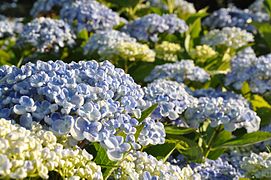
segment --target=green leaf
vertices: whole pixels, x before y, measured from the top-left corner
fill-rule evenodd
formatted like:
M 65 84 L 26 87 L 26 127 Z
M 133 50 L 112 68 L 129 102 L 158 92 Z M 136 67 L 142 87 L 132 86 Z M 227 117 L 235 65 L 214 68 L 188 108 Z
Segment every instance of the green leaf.
M 240 137 L 237 137 L 227 141 L 219 146 L 219 148 L 237 147 L 245 146 L 250 145 L 264 141 L 269 140 L 271 139 L 271 133 L 267 132 L 257 131 L 258 132 L 254 132 L 246 134 Z
M 94 162 L 102 167 L 102 168 L 104 179 L 107 179 L 111 174 L 117 166 L 116 167 L 117 163 L 113 161 L 112 161 L 109 159 L 105 150 L 99 143 L 94 143 L 94 146 L 96 150 L 97 154 L 94 160 Z
M 201 147 L 195 142 L 185 137 L 181 136 L 171 135 L 167 135 L 168 140 L 172 140 L 173 141 L 177 144 L 176 148 L 181 154 L 185 156 L 190 160 L 196 162 L 202 162 L 203 156 L 203 151 Z
M 134 7 L 141 1 L 139 0 L 106 0 L 109 2 L 119 7 L 124 8 Z
M 156 104 L 158 103 L 154 104 L 150 107 L 143 111 L 141 117 L 137 120 L 140 122 L 141 122 L 152 114 L 153 111 L 157 108 L 158 104 Z
M 167 134 L 177 135 L 181 135 L 188 134 L 194 132 L 196 132 L 195 129 L 191 128 L 187 128 L 172 126 L 165 126 L 165 130 Z
M 271 40 L 270 42 L 271 36 L 271 24 L 269 23 L 261 23 L 253 22 L 252 24 L 257 27 L 258 30 L 261 36 L 265 41 L 266 43 L 269 47 L 270 50 L 271 48 Z
M 223 148 L 219 149 L 218 149 L 211 151 L 213 150 L 210 151 L 207 157 L 208 159 L 215 160 L 221 156 L 224 152 L 226 150 Z
M 200 10 L 196 13 L 191 15 L 190 15 L 188 19 L 186 21 L 187 24 L 193 24 L 196 20 L 201 19 L 204 17 L 206 17 L 208 15 L 207 10 L 209 8 L 205 8 Z
M 176 146 L 176 144 L 175 143 L 171 143 L 165 142 L 167 143 L 151 146 L 143 150 L 146 152 L 149 154 L 150 154 L 158 159 L 158 160 L 163 159 L 165 162 L 170 155 L 175 150 Z
M 158 104 L 157 103 L 153 105 L 142 112 L 141 118 L 138 119 L 138 121 L 139 123 L 143 121 L 145 119 L 152 114 L 153 111 L 157 108 Z M 140 134 L 140 133 L 144 127 L 144 124 L 141 124 L 141 125 L 137 127 L 137 130 L 135 134 L 135 139 L 137 140 Z
M 80 38 L 87 41 L 88 39 L 88 32 L 86 28 L 85 28 L 78 33 L 78 38 Z
M 271 18 L 271 0 L 264 0 L 264 4 L 263 2 L 265 8 Z
M 191 38 L 190 34 L 186 34 L 184 45 L 185 46 L 185 50 L 188 52 L 190 52 L 190 42 Z

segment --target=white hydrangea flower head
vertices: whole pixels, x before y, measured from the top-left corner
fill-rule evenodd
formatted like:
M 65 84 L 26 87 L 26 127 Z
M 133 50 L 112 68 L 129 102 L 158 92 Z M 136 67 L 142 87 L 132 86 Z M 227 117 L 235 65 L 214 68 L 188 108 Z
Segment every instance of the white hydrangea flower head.
M 64 148 L 62 144 L 57 143 L 57 139 L 51 131 L 46 131 L 41 129 L 40 125 L 34 122 L 32 131 L 26 129 L 16 124 L 12 124 L 10 120 L 0 119 L 0 170 L 0 176 L 7 178 L 18 179 L 22 179 L 28 177 L 40 177 L 44 179 L 49 179 L 48 171 L 57 171 L 63 178 L 67 178 L 75 176 L 88 179 L 102 179 L 101 167 L 92 162 L 93 157 L 87 152 L 76 147 L 72 148 Z

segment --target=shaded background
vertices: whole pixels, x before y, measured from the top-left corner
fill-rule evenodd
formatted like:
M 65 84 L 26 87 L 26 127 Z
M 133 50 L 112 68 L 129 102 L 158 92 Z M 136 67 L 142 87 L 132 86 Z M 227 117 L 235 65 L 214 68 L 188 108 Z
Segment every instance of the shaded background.
M 6 15 L 7 16 L 18 17 L 25 16 L 29 16 L 29 13 L 32 6 L 36 0 L 0 0 L 0 5 L 2 6 L 0 9 L 0 14 Z M 209 7 L 209 12 L 211 12 L 222 7 L 226 7 L 228 3 L 231 3 L 238 7 L 242 9 L 248 7 L 255 0 L 187 0 L 188 2 L 192 2 L 195 6 L 197 10 L 201 9 L 207 6 Z

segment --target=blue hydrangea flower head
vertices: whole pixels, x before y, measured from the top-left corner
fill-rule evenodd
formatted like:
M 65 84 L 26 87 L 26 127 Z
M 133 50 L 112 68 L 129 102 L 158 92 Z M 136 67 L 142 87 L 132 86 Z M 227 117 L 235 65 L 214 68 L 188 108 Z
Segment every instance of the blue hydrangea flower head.
M 149 82 L 154 80 L 157 79 L 167 79 L 174 80 L 181 83 L 187 80 L 192 81 L 205 82 L 210 79 L 210 75 L 203 69 L 197 66 L 195 66 L 193 61 L 191 60 L 182 60 L 182 61 L 174 63 L 169 63 L 161 65 L 156 66 L 152 71 L 149 76 L 145 77 L 145 81 Z
M 161 16 L 156 14 L 149 14 L 133 21 L 125 25 L 122 29 L 126 33 L 140 41 L 148 41 L 157 42 L 159 38 L 159 35 L 163 33 L 168 34 L 178 33 L 182 33 L 188 30 L 188 26 L 186 24 L 183 20 L 178 18 L 175 14 L 166 14 Z
M 208 119 L 210 120 L 210 124 L 212 127 L 216 127 L 221 124 L 224 124 L 224 129 L 231 132 L 235 130 L 243 127 L 249 132 L 253 132 L 259 130 L 261 120 L 254 111 L 250 109 L 249 105 L 243 97 L 230 93 L 223 92 L 219 93 L 211 89 L 206 91 L 196 91 L 195 95 L 199 97 L 198 99 L 198 103 L 196 106 L 188 108 L 185 113 L 185 118 L 191 127 L 198 127 L 204 121 Z
M 189 107 L 195 106 L 196 103 L 197 105 L 197 99 L 192 96 L 185 90 L 185 86 L 174 81 L 159 79 L 151 83 L 146 87 L 144 89 L 145 94 L 144 99 L 153 103 L 158 103 L 158 107 L 154 112 L 152 115 L 153 118 L 158 119 L 165 118 L 169 118 L 170 120 L 174 120 L 178 119 L 181 114 Z
M 224 46 L 229 48 L 236 49 L 246 46 L 249 43 L 254 41 L 254 38 L 252 34 L 246 31 L 236 27 L 225 27 L 220 30 L 216 29 L 209 31 L 209 33 L 202 37 L 201 41 L 204 45 L 205 44 L 212 46 Z
M 74 62 L 68 64 L 59 60 L 55 62 L 51 61 L 47 62 L 37 61 L 37 64 L 28 63 L 20 68 L 13 66 L 4 66 L 0 67 L 0 97 L 2 101 L 0 103 L 0 117 L 4 117 L 8 119 L 13 119 L 22 126 L 31 129 L 31 125 L 35 122 L 42 124 L 44 129 L 48 129 L 58 136 L 70 135 L 74 140 L 79 141 L 86 140 L 90 142 L 100 142 L 107 152 L 109 157 L 113 160 L 120 160 L 126 152 L 132 148 L 137 149 L 143 145 L 164 143 L 165 137 L 165 132 L 163 124 L 152 119 L 147 119 L 139 123 L 136 118 L 140 118 L 142 110 L 150 104 L 143 99 L 144 95 L 143 89 L 127 74 L 121 69 L 115 67 L 108 61 L 97 63 L 96 61 Z M 138 127 L 143 126 L 138 138 L 134 138 Z M 122 132 L 122 136 L 118 135 Z
M 258 15 L 248 10 L 242 10 L 235 7 L 231 7 L 229 8 L 222 8 L 216 11 L 215 11 L 208 17 L 203 21 L 203 25 L 207 26 L 211 29 L 214 29 L 228 27 L 238 27 L 244 30 L 246 30 L 250 32 L 254 32 L 256 31 L 255 27 L 250 23 L 254 21 L 258 22 L 262 22 L 262 18 L 257 16 Z
M 237 169 L 228 162 L 221 158 L 216 159 L 218 160 L 210 160 L 208 159 L 204 162 L 206 163 L 198 164 L 191 164 L 191 166 L 194 172 L 200 174 L 202 179 L 205 180 L 212 179 L 231 180 L 237 180 L 241 177 L 243 177 L 243 176 L 239 171 L 238 169 Z
M 90 32 L 94 32 L 98 30 L 106 30 L 110 29 L 124 21 L 118 14 L 95 0 L 76 0 L 73 2 L 68 4 L 61 9 L 60 14 L 61 18 L 66 21 L 70 24 L 73 25 L 75 24 L 76 28 L 79 33 L 84 28 L 86 29 Z
M 22 30 L 23 25 L 20 21 L 20 19 L 10 19 L 3 16 L 4 17 L 0 18 L 0 38 L 2 38 L 9 37 L 21 32 Z
M 46 52 L 51 50 L 51 48 L 54 52 L 58 52 L 61 47 L 62 49 L 65 45 L 72 46 L 73 46 L 75 42 L 74 39 L 75 39 L 75 35 L 74 34 L 70 28 L 70 26 L 63 21 L 49 18 L 40 17 L 33 20 L 24 26 L 23 30 L 19 37 L 17 41 L 17 45 L 20 47 L 24 46 L 25 44 L 29 44 L 33 47 L 37 49 L 38 52 Z
M 271 59 L 271 55 L 269 54 L 258 57 L 257 58 L 252 48 L 248 48 L 242 51 L 233 58 L 231 62 L 231 71 L 227 74 L 225 84 L 227 85 L 231 85 L 236 89 L 241 89 L 243 85 L 244 82 L 248 82 L 251 91 L 255 93 L 259 93 L 262 94 L 271 90 L 271 76 L 270 71 L 271 67 L 270 65 Z
M 33 17 L 37 17 L 39 14 L 48 12 L 52 10 L 54 9 L 52 8 L 58 7 L 62 7 L 69 4 L 73 2 L 73 0 L 37 0 L 34 4 L 30 12 L 30 13 Z

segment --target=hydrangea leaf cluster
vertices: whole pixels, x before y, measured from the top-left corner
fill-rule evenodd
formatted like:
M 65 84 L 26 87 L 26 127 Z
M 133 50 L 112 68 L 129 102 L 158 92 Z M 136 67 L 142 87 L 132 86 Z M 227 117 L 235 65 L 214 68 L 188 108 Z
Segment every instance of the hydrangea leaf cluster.
M 75 36 L 70 28 L 70 26 L 63 21 L 49 18 L 40 17 L 33 20 L 25 25 L 22 32 L 19 37 L 17 41 L 17 46 L 22 47 L 26 45 L 24 44 L 29 44 L 35 48 L 36 48 L 38 52 L 46 52 L 52 50 L 57 53 L 61 47 L 62 48 L 66 45 L 70 46 L 70 47 L 74 45 L 75 41 L 74 42 Z
M 103 179 L 101 167 L 92 162 L 93 157 L 86 151 L 79 148 L 64 148 L 62 144 L 57 143 L 57 139 L 51 131 L 42 130 L 41 125 L 35 124 L 34 123 L 32 132 L 18 125 L 12 124 L 10 120 L 0 119 L 0 175 L 2 178 L 23 179 L 27 177 L 40 177 L 44 179 L 49 179 L 48 171 L 54 171 L 59 173 L 64 178 L 74 178 L 81 179 L 79 178 L 92 179 Z
M 142 61 L 153 62 L 155 59 L 155 52 L 152 50 L 146 45 L 138 43 L 135 38 L 130 37 L 129 35 L 119 31 L 113 30 L 109 30 L 105 31 L 100 31 L 95 33 L 89 40 L 84 48 L 85 55 L 86 54 L 93 54 L 97 53 L 102 59 L 116 59 L 134 61 Z
M 216 159 L 218 160 L 211 160 L 207 159 L 204 163 L 200 164 L 192 164 L 190 165 L 195 173 L 196 173 L 200 174 L 201 178 L 201 179 L 205 180 L 214 179 L 233 180 L 237 180 L 243 176 L 240 171 L 233 166 L 227 161 L 226 161 L 221 158 Z
M 232 93 L 219 93 L 212 90 L 206 91 L 202 91 L 198 93 L 196 92 L 196 96 L 199 96 L 197 105 L 191 108 L 188 108 L 185 113 L 185 117 L 190 126 L 198 128 L 202 122 L 208 119 L 211 123 L 210 122 L 211 127 L 216 127 L 220 125 L 224 125 L 224 129 L 231 132 L 235 130 L 244 127 L 248 132 L 253 132 L 259 130 L 261 120 L 254 111 L 250 109 L 249 105 L 244 98 L 239 96 Z
M 163 33 L 166 34 L 182 33 L 188 30 L 188 26 L 187 25 L 183 20 L 178 18 L 175 14 L 166 14 L 161 16 L 156 14 L 149 14 L 133 21 L 125 25 L 122 29 L 126 33 L 140 41 L 144 41 L 149 42 L 147 41 L 157 42 L 159 39 L 159 35 Z
M 118 179 L 138 179 L 142 180 L 149 179 L 155 179 L 159 180 L 166 179 L 193 180 L 198 180 L 200 179 L 200 175 L 196 173 L 194 173 L 192 169 L 188 166 L 183 168 L 182 169 L 177 166 L 172 165 L 168 162 L 163 162 L 162 160 L 158 160 L 154 157 L 150 155 L 149 155 L 145 152 L 136 151 L 128 154 L 125 159 L 121 162 L 119 172 L 117 176 Z
M 0 103 L 0 117 L 10 119 L 14 119 L 21 125 L 27 128 L 31 128 L 31 124 L 36 121 L 42 123 L 45 129 L 49 129 L 59 136 L 64 135 L 71 134 L 74 139 L 78 141 L 87 140 L 90 142 L 100 142 L 107 151 L 109 157 L 113 160 L 118 160 L 122 158 L 124 153 L 131 148 L 140 148 L 139 142 L 146 144 L 158 144 L 164 142 L 165 134 L 163 125 L 157 122 L 147 119 L 140 123 L 134 117 L 139 118 L 144 107 L 149 105 L 143 99 L 144 93 L 141 87 L 134 82 L 134 80 L 121 69 L 114 67 L 111 63 L 107 61 L 100 63 L 93 61 L 65 64 L 63 61 L 52 61 L 46 62 L 38 61 L 36 64 L 28 63 L 20 68 L 13 66 L 2 66 L 0 69 L 0 97 L 2 100 Z M 135 138 L 136 128 L 143 123 L 143 128 L 137 140 Z M 152 128 L 152 132 L 147 131 Z
M 191 57 L 192 55 L 193 59 L 195 59 L 199 61 L 204 61 L 208 59 L 210 59 L 216 57 L 217 53 L 213 48 L 209 46 L 204 44 L 205 45 L 199 45 L 195 47 L 196 48 L 191 51 Z
M 215 11 L 203 21 L 203 25 L 207 26 L 211 29 L 221 28 L 228 27 L 238 27 L 244 30 L 246 30 L 250 32 L 254 32 L 256 31 L 255 27 L 250 23 L 253 22 L 259 22 L 263 21 L 262 16 L 258 17 L 257 14 L 255 14 L 247 9 L 246 10 L 242 10 L 235 7 L 231 7 L 229 8 L 222 8 L 216 11 Z
M 203 69 L 197 66 L 195 66 L 193 61 L 191 60 L 182 60 L 182 61 L 174 63 L 169 63 L 162 65 L 157 65 L 152 71 L 145 79 L 145 81 L 149 82 L 154 80 L 157 79 L 168 79 L 176 81 L 180 83 L 181 83 L 188 80 L 191 81 L 205 82 L 209 80 L 210 79 L 210 75 Z
M 236 49 L 246 46 L 249 43 L 254 41 L 254 38 L 252 34 L 246 31 L 236 27 L 225 27 L 220 30 L 217 29 L 209 31 L 201 40 L 203 44 L 206 44 L 212 46 L 224 46 L 229 48 Z
M 246 49 L 237 54 L 232 60 L 231 63 L 231 71 L 227 74 L 225 84 L 227 85 L 231 85 L 236 89 L 241 89 L 243 85 L 244 82 L 248 82 L 250 89 L 253 93 L 258 93 L 262 94 L 266 92 L 271 90 L 271 76 L 270 72 L 271 68 L 270 64 L 271 62 L 271 54 L 265 55 L 258 57 L 257 58 L 252 48 L 246 48 Z
M 271 178 L 271 153 L 263 152 L 256 154 L 252 152 L 251 153 L 249 156 L 244 157 L 242 162 L 241 163 L 241 168 L 245 170 L 246 174 L 247 177 L 252 178 L 263 179 L 267 179 Z
M 75 25 L 77 32 L 79 32 L 84 29 L 87 29 L 88 32 L 94 32 L 98 30 L 106 30 L 110 29 L 124 21 L 118 14 L 95 0 L 75 0 L 74 2 L 70 3 L 69 3 L 61 9 L 60 14 L 61 18 L 68 22 L 68 23 L 72 25 L 70 26 Z
M 34 4 L 30 12 L 30 13 L 33 17 L 37 17 L 39 14 L 49 12 L 52 10 L 54 9 L 52 8 L 58 7 L 62 7 L 69 4 L 73 2 L 73 0 L 37 0 Z
M 9 37 L 13 35 L 21 32 L 23 27 L 22 22 L 21 24 L 20 19 L 16 19 L 12 20 L 5 17 L 1 18 L 0 19 L 0 39 L 2 38 Z
M 169 118 L 170 120 L 174 120 L 178 119 L 183 112 L 189 107 L 194 107 L 197 103 L 197 99 L 192 96 L 185 90 L 185 86 L 174 81 L 166 80 L 162 79 L 158 79 L 151 83 L 146 87 L 144 89 L 145 94 L 144 98 L 147 102 L 148 101 L 155 103 L 158 103 L 158 108 L 153 112 L 152 116 L 154 119 Z
M 179 44 L 173 43 L 167 41 L 163 41 L 161 44 L 157 44 L 155 47 L 155 49 L 156 57 L 165 61 L 176 62 L 178 59 L 178 54 L 179 54 L 181 50 L 181 46 Z

